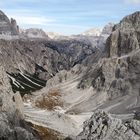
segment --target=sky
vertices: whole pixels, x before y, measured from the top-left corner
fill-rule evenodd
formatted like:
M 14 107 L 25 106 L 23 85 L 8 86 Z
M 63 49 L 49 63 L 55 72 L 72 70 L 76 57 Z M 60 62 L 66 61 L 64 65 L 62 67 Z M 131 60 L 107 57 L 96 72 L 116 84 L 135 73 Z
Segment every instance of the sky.
M 106 24 L 110 22 L 117 23 L 125 16 L 130 14 L 136 11 L 140 11 L 140 0 L 0 0 L 0 9 L 10 18 L 12 17 L 16 19 L 18 24 L 21 28 L 40 28 L 50 32 L 55 32 L 66 35 L 77 34 L 84 32 L 84 31 L 94 27 L 99 28 L 103 28 Z

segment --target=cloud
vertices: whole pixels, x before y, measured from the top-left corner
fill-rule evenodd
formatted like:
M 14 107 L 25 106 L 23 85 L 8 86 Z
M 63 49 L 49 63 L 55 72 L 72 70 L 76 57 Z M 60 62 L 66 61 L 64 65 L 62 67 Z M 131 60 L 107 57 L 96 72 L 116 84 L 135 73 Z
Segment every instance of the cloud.
M 54 20 L 48 18 L 41 16 L 43 17 L 39 16 L 13 16 L 15 15 L 11 16 L 12 18 L 16 19 L 17 23 L 20 25 L 46 25 L 48 23 L 54 22 Z
M 130 4 L 140 4 L 140 0 L 124 0 L 125 3 Z
M 108 22 L 119 22 L 119 20 L 124 16 L 129 14 L 127 13 L 131 13 L 139 10 L 140 6 L 140 0 L 105 0 L 107 1 L 101 0 L 82 0 L 84 1 L 80 0 L 1 0 L 0 5 L 1 9 L 9 18 L 12 17 L 16 19 L 17 20 L 17 24 L 22 28 L 42 28 L 51 31 L 61 32 L 66 34 L 70 34 L 82 32 L 87 29 L 91 27 L 102 27 Z
M 15 19 L 16 19 L 18 25 L 21 26 L 25 26 L 30 25 L 28 26 L 33 25 L 40 25 L 40 26 L 48 24 L 46 23 L 50 23 L 55 22 L 55 20 L 50 18 L 46 16 L 36 12 L 29 9 L 4 9 L 6 10 L 5 14 L 6 12 L 6 16 L 7 14 L 10 19 L 11 17 Z

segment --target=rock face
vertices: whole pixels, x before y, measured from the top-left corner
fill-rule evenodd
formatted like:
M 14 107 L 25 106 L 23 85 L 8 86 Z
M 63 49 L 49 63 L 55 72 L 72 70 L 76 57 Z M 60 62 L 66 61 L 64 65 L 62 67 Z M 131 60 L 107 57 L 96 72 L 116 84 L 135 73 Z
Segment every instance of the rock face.
M 18 35 L 19 33 L 19 26 L 17 24 L 16 20 L 12 18 L 11 19 L 11 29 L 12 35 Z
M 79 140 L 83 139 L 88 140 L 122 140 L 129 140 L 127 139 L 134 140 L 139 140 L 140 138 L 140 129 L 139 131 L 140 126 L 140 122 L 136 120 L 128 121 L 126 122 L 119 119 L 113 117 L 109 114 L 103 111 L 95 111 L 93 115 L 88 121 L 84 122 L 84 126 L 83 130 L 76 139 Z
M 102 31 L 100 35 L 97 43 L 97 47 L 101 49 L 103 52 L 105 49 L 105 47 L 106 41 L 109 36 L 112 32 L 114 25 L 113 23 L 109 23 L 106 25 L 105 26 Z
M 112 32 L 112 30 L 115 24 L 113 23 L 109 23 L 106 25 L 105 26 L 102 31 L 101 34 L 104 35 L 110 35 Z
M 18 108 L 21 103 L 17 104 L 17 100 L 19 100 L 19 99 L 16 95 L 16 99 L 14 96 L 14 92 L 13 94 L 12 89 L 11 87 L 7 76 L 3 67 L 1 66 L 3 65 L 1 61 L 0 68 L 0 123 L 0 139 L 15 140 L 15 139 L 19 140 L 22 138 L 23 140 L 27 140 L 36 139 L 30 131 L 26 130 L 24 124 L 22 111 Z
M 124 18 L 119 24 L 114 27 L 114 30 L 110 36 L 107 41 L 106 48 L 106 53 L 108 57 L 108 59 L 104 58 L 97 64 L 96 69 L 98 68 L 98 71 L 101 71 L 102 75 L 103 75 L 104 79 L 100 78 L 97 74 L 93 75 L 93 79 L 89 78 L 90 81 L 95 89 L 102 90 L 106 90 L 108 95 L 108 97 L 114 98 L 115 97 L 122 96 L 128 94 L 139 94 L 139 86 L 138 86 L 140 82 L 139 80 L 140 74 L 139 76 L 140 66 L 139 60 L 140 58 L 140 48 L 139 44 L 140 40 L 139 28 L 138 24 L 140 24 L 140 12 L 137 12 L 133 14 Z M 95 69 L 94 69 L 88 72 L 92 74 L 95 73 Z M 88 79 L 88 75 L 85 75 L 83 80 L 87 81 L 86 76 Z M 99 86 L 98 83 L 102 83 L 103 82 L 102 87 Z M 134 20 L 135 18 L 135 24 L 133 24 Z
M 16 22 L 17 21 L 11 18 L 11 20 L 9 20 L 7 16 L 1 11 L 0 12 L 0 34 L 3 35 L 17 35 L 19 32 L 18 27 Z
M 107 56 L 110 57 L 117 56 L 121 56 L 127 54 L 140 48 L 139 43 L 140 45 L 140 26 L 139 28 L 140 22 L 140 12 L 137 12 L 133 14 L 124 18 L 120 23 L 115 26 L 114 27 L 113 32 L 110 37 L 109 37 L 107 42 L 106 47 Z
M 109 89 L 108 94 L 112 96 L 118 94 L 122 95 L 129 94 L 139 94 L 140 76 L 140 72 L 139 74 L 140 68 L 140 62 L 139 64 L 140 56 L 140 29 L 138 25 L 140 25 L 140 12 L 137 12 L 133 14 L 124 18 L 121 22 L 114 27 L 114 30 L 110 37 L 108 38 L 106 46 L 106 52 L 108 57 L 111 57 L 103 64 L 104 70 L 104 74 L 107 75 L 107 73 L 105 73 L 105 68 L 109 67 L 107 65 L 112 63 L 112 65 L 110 69 L 112 68 L 112 76 L 107 80 L 105 81 L 111 84 Z M 115 90 L 116 94 L 111 92 L 113 92 L 113 90 Z M 110 83 L 111 79 L 113 80 L 112 83 Z M 119 83 L 123 83 L 120 85 L 119 87 Z M 118 89 L 118 91 L 117 91 L 114 89 Z

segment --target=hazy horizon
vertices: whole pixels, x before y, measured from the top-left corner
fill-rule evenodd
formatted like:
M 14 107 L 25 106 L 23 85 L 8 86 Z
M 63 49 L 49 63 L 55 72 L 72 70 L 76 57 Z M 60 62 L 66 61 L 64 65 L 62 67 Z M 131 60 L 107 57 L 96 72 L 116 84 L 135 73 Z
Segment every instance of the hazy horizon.
M 46 31 L 51 32 L 55 32 L 66 35 L 77 34 L 94 27 L 99 28 L 103 28 L 108 22 L 118 23 L 123 17 L 132 13 L 140 10 L 140 0 L 118 0 L 114 1 L 110 0 L 103 1 L 105 0 L 88 0 L 84 1 L 78 0 L 62 0 L 64 1 L 56 0 L 29 0 L 31 1 L 25 0 L 12 0 L 11 4 L 10 0 L 0 1 L 0 6 L 2 11 L 7 14 L 7 15 L 10 19 L 11 17 L 17 20 L 18 25 L 22 28 L 41 28 Z

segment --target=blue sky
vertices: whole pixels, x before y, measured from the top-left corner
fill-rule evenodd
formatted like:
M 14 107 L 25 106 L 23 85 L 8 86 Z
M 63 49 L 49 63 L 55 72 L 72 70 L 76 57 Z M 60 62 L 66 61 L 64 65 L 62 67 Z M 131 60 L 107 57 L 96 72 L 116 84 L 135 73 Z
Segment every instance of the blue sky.
M 90 28 L 96 27 L 101 28 L 109 22 L 113 22 L 116 23 L 120 21 L 124 16 L 132 13 L 136 11 L 140 11 L 140 0 L 1 0 L 0 3 L 1 10 L 3 11 L 7 14 L 9 18 L 12 17 L 16 19 L 18 23 L 21 28 L 31 28 L 29 27 L 37 28 L 41 28 L 47 31 L 51 31 L 56 32 L 67 35 L 80 33 Z

